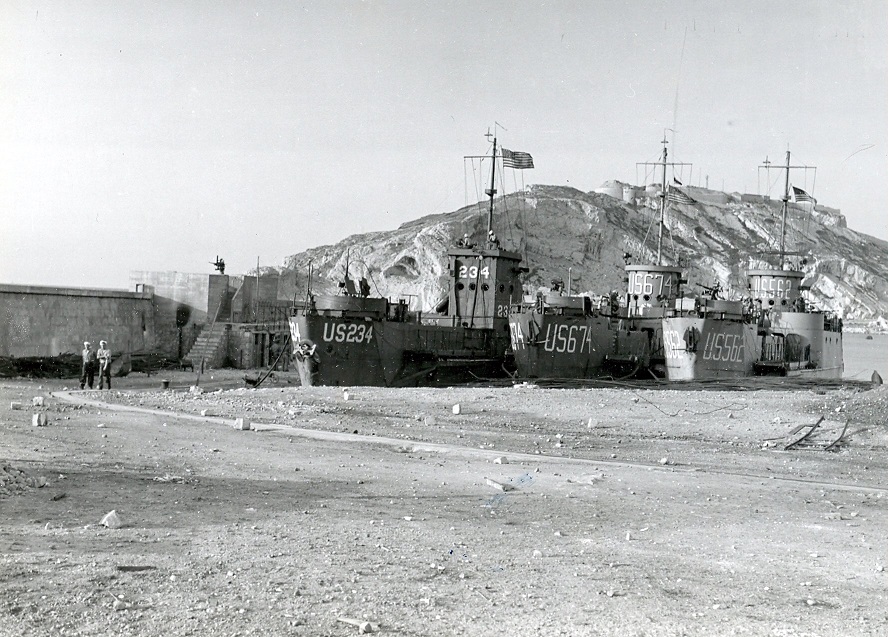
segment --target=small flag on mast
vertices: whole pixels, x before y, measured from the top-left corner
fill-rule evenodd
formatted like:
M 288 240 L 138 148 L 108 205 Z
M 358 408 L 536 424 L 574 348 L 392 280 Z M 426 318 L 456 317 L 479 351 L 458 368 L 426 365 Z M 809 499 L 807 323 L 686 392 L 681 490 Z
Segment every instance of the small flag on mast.
M 503 166 L 515 169 L 533 169 L 534 167 L 532 156 L 529 153 L 517 151 L 512 151 L 502 147 Z
M 812 196 L 802 189 L 792 186 L 793 193 L 793 197 L 795 202 L 800 202 L 816 204 L 816 200 Z
M 688 204 L 688 205 L 696 203 L 696 201 L 674 185 L 670 185 L 668 188 L 666 197 L 667 201 L 680 204 Z

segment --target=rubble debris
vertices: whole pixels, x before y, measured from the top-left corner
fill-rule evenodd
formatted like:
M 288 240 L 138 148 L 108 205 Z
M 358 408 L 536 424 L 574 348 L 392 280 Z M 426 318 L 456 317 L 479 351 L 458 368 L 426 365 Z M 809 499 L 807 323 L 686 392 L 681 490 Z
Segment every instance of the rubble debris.
M 514 490 L 515 488 L 514 486 L 498 482 L 489 478 L 485 478 L 486 484 L 494 488 L 504 492 Z
M 831 451 L 837 449 L 843 442 L 850 420 L 846 419 L 837 437 L 833 438 L 834 432 L 839 423 L 833 422 L 833 428 L 829 427 L 830 421 L 825 421 L 825 417 L 821 416 L 815 423 L 799 425 L 791 430 L 788 435 L 796 437 L 783 446 L 783 450 L 799 450 L 803 449 Z M 819 435 L 826 434 L 830 436 L 828 440 L 816 439 L 815 432 Z
M 154 482 L 172 483 L 186 484 L 187 482 L 185 478 L 181 476 L 175 476 L 167 474 L 161 477 L 157 476 L 152 479 Z
M 338 617 L 337 620 L 344 623 L 357 627 L 360 634 L 366 634 L 379 631 L 379 626 L 367 621 L 344 617 Z

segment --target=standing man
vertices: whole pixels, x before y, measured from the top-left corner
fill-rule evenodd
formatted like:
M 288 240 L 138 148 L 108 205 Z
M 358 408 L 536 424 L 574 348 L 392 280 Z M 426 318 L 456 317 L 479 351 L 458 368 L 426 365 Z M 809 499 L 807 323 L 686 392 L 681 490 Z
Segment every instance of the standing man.
M 100 343 L 100 347 L 97 353 L 99 363 L 100 389 L 104 389 L 105 382 L 107 381 L 107 390 L 111 388 L 110 374 L 111 362 L 111 351 L 107 347 L 107 341 L 101 339 Z
M 93 388 L 95 371 L 96 371 L 97 359 L 96 352 L 92 350 L 90 342 L 84 342 L 84 348 L 82 351 L 82 371 L 80 379 L 80 389 L 83 390 L 88 383 L 89 390 Z

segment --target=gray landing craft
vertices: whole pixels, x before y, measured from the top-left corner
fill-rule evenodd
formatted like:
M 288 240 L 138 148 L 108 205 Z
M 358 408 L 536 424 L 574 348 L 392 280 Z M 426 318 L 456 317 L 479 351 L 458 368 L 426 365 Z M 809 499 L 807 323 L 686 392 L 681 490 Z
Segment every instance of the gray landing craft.
M 843 373 L 843 353 L 842 320 L 833 314 L 816 310 L 803 297 L 805 273 L 798 269 L 786 268 L 785 238 L 787 209 L 790 198 L 789 170 L 801 166 L 790 166 L 790 154 L 787 150 L 785 167 L 777 167 L 786 171 L 785 191 L 782 201 L 782 219 L 778 269 L 748 269 L 746 273 L 749 296 L 745 301 L 721 300 L 714 298 L 679 299 L 674 312 L 662 322 L 668 376 L 669 380 L 702 380 L 767 375 L 838 379 Z M 813 198 L 805 191 L 793 187 L 799 201 L 815 206 Z
M 447 301 L 439 306 L 441 313 L 423 313 L 410 310 L 406 301 L 369 296 L 369 286 L 363 279 L 357 290 L 347 274 L 340 295 L 308 295 L 306 302 L 295 308 L 289 320 L 295 359 L 302 385 L 383 386 L 421 386 L 470 381 L 506 375 L 505 360 L 510 347 L 508 313 L 511 300 L 521 296 L 521 254 L 501 249 L 492 229 L 497 141 L 493 138 L 491 186 L 486 192 L 490 199 L 487 238 L 477 247 L 464 240 L 448 251 L 450 287 Z M 509 160 L 531 162 L 516 167 L 532 167 L 531 155 L 510 153 Z
M 557 291 L 539 298 L 533 303 L 513 307 L 510 317 L 510 328 L 515 360 L 519 376 L 527 378 L 589 379 L 607 377 L 663 377 L 666 373 L 662 321 L 681 294 L 681 285 L 685 282 L 679 267 L 662 264 L 662 232 L 667 194 L 661 191 L 660 220 L 656 263 L 649 265 L 625 265 L 627 287 L 622 300 L 615 294 L 596 303 L 590 297 L 565 295 Z M 666 151 L 664 139 L 662 162 L 665 185 Z

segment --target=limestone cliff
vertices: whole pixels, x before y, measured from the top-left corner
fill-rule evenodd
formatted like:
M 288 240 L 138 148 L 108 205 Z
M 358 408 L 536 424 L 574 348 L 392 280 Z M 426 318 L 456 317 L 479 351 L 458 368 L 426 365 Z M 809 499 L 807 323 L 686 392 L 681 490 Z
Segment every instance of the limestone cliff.
M 526 293 L 549 285 L 553 279 L 572 280 L 572 291 L 599 294 L 623 288 L 624 253 L 630 253 L 634 263 L 650 263 L 655 259 L 659 217 L 651 190 L 634 190 L 631 203 L 597 192 L 585 193 L 568 187 L 536 186 L 496 199 L 494 227 L 504 247 L 524 254 Z M 287 258 L 280 297 L 299 298 L 307 288 L 309 262 L 313 271 L 312 289 L 334 293 L 348 263 L 351 277 L 367 276 L 373 293 L 395 298 L 410 298 L 414 308 L 428 311 L 447 294 L 447 249 L 466 233 L 478 243 L 486 233 L 487 204 L 481 203 L 450 213 L 425 216 L 393 230 L 351 236 L 335 245 L 318 247 Z M 765 266 L 779 245 L 781 223 L 780 203 L 752 195 L 729 194 L 698 188 L 685 189 L 697 203 L 669 205 L 663 237 L 664 261 L 685 266 L 688 293 L 719 282 L 728 297 L 740 297 L 745 293 L 744 269 Z M 866 320 L 888 315 L 888 242 L 848 229 L 839 210 L 818 206 L 817 211 L 791 203 L 787 221 L 786 248 L 800 254 L 794 261 L 808 260 L 803 266 L 815 305 L 838 312 L 846 318 Z

